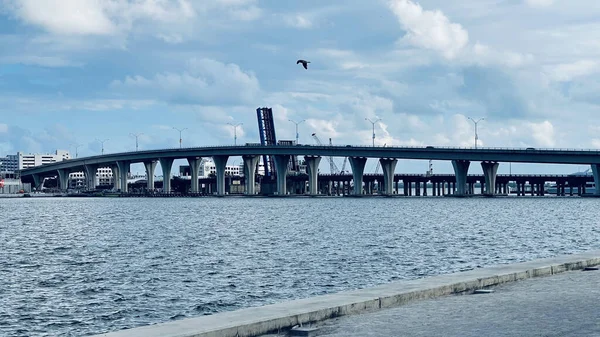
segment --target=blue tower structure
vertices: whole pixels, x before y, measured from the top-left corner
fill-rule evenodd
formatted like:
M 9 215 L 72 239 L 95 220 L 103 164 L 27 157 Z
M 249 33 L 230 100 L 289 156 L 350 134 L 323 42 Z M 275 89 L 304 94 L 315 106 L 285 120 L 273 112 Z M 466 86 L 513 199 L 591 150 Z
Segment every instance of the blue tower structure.
M 257 108 L 257 116 L 259 131 L 260 141 L 263 146 L 273 145 L 277 145 L 274 123 L 272 108 L 262 107 L 264 108 Z M 275 168 L 273 156 L 263 155 L 263 160 L 265 177 L 269 177 L 273 179 L 275 175 Z

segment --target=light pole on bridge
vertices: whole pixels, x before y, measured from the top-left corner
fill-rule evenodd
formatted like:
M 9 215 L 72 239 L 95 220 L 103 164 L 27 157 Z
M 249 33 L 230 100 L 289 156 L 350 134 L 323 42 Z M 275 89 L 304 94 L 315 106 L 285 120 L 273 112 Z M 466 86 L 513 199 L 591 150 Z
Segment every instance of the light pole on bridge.
M 375 127 L 374 129 L 375 123 L 376 123 L 382 119 L 380 118 L 378 118 L 374 121 L 368 118 L 365 118 L 365 120 L 369 121 L 372 125 L 372 145 L 374 148 L 375 138 Z
M 178 131 L 179 133 L 179 140 L 180 150 L 182 147 L 182 132 L 185 130 L 187 130 L 187 128 L 180 129 L 173 127 L 173 129 Z
M 299 124 L 300 124 L 306 121 L 307 120 L 303 120 L 299 122 L 297 122 L 293 120 L 289 119 L 289 121 L 295 124 L 296 138 L 296 144 L 299 144 L 299 135 L 298 128 Z
M 111 139 L 107 139 L 101 140 L 97 139 L 97 141 L 101 143 L 101 153 L 103 156 L 104 152 L 104 144 L 105 142 L 110 140 Z
M 474 123 L 475 139 L 475 149 L 477 149 L 478 137 L 477 127 L 479 122 L 483 120 L 485 120 L 485 118 L 479 118 L 478 120 L 474 120 L 474 119 L 470 117 L 466 117 Z
M 76 151 L 75 150 L 76 154 L 75 152 L 76 155 L 76 158 L 78 158 L 78 148 L 82 145 L 80 144 L 71 144 L 71 146 L 74 146 Z
M 143 135 L 143 133 L 133 134 L 135 133 L 130 133 L 131 136 L 135 137 L 136 143 L 136 153 L 138 150 L 138 137 L 141 135 Z
M 233 127 L 234 131 L 234 146 L 237 146 L 237 127 L 243 125 L 243 123 L 239 123 L 235 124 L 231 123 L 226 123 L 229 125 Z

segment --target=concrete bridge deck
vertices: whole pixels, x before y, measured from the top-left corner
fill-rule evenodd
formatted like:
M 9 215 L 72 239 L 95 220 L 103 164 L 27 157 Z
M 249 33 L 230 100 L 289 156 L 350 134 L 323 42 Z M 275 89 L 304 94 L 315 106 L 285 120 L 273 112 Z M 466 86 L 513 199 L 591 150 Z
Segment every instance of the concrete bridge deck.
M 249 178 L 246 182 L 246 190 L 248 194 L 255 194 L 255 172 L 260 156 L 266 155 L 274 157 L 276 179 L 276 194 L 287 194 L 287 174 L 291 156 L 304 156 L 309 175 L 309 194 L 317 194 L 318 184 L 318 168 L 322 156 L 347 157 L 351 166 L 354 185 L 353 194 L 359 195 L 363 193 L 364 170 L 367 158 L 379 158 L 383 174 L 383 191 L 387 194 L 393 194 L 394 173 L 398 159 L 448 160 L 452 162 L 456 177 L 455 192 L 459 195 L 469 194 L 468 187 L 468 171 L 471 161 L 480 161 L 485 177 L 485 194 L 495 194 L 498 167 L 500 162 L 553 163 L 562 164 L 582 164 L 591 165 L 595 183 L 600 186 L 600 150 L 542 149 L 468 148 L 428 147 L 389 147 L 286 145 L 264 146 L 247 145 L 243 146 L 202 147 L 194 148 L 154 150 L 111 154 L 74 159 L 22 170 L 21 175 L 24 179 L 31 179 L 37 187 L 48 176 L 58 176 L 61 188 L 65 190 L 68 183 L 69 172 L 82 171 L 86 172 L 87 186 L 95 186 L 95 173 L 99 167 L 111 167 L 115 181 L 115 189 L 127 191 L 127 175 L 132 163 L 144 163 L 148 178 L 148 188 L 152 189 L 154 185 L 154 173 L 157 163 L 160 163 L 164 176 L 170 177 L 174 159 L 187 159 L 190 165 L 192 180 L 191 192 L 198 192 L 198 171 L 203 157 L 212 157 L 216 167 L 217 191 L 218 195 L 225 195 L 225 166 L 230 156 L 242 156 L 244 163 L 244 175 Z M 171 192 L 170 180 L 165 180 L 164 185 L 165 192 Z M 594 192 L 600 196 L 600 188 Z

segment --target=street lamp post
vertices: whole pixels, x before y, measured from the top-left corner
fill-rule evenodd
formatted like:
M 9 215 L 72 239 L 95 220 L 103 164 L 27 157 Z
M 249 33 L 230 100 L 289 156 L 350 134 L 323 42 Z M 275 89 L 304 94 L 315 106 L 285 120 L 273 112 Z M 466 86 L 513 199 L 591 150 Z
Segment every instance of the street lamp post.
M 180 129 L 173 127 L 173 129 L 178 131 L 179 133 L 179 140 L 180 150 L 182 147 L 182 132 L 185 130 L 187 130 L 187 128 Z
M 299 144 L 299 138 L 298 125 L 306 121 L 304 120 L 297 122 L 293 120 L 289 119 L 289 121 L 295 124 L 296 138 L 296 144 Z
M 105 142 L 110 140 L 111 139 L 107 139 L 101 140 L 97 139 L 97 141 L 101 143 L 102 148 L 101 152 L 103 156 L 104 153 L 104 144 Z
M 380 118 L 378 118 L 374 121 L 368 118 L 365 118 L 365 120 L 370 121 L 368 122 L 372 123 L 372 145 L 374 148 L 375 138 L 375 127 L 374 129 L 375 123 L 376 123 L 382 119 Z
M 82 145 L 80 144 L 71 144 L 71 146 L 74 146 L 76 151 L 75 150 L 76 154 L 76 158 L 78 158 L 78 148 Z
M 133 134 L 135 133 L 130 133 L 131 136 L 135 137 L 136 141 L 136 153 L 138 150 L 138 137 L 141 135 L 143 135 L 143 133 Z
M 237 127 L 243 125 L 243 123 L 231 124 L 233 123 L 226 123 L 229 125 L 233 127 L 234 131 L 234 145 L 237 146 Z
M 480 121 L 485 120 L 485 118 L 481 118 L 477 120 L 472 119 L 474 118 L 468 117 L 466 117 L 474 123 L 475 137 L 475 149 L 477 149 L 478 137 L 477 126 Z

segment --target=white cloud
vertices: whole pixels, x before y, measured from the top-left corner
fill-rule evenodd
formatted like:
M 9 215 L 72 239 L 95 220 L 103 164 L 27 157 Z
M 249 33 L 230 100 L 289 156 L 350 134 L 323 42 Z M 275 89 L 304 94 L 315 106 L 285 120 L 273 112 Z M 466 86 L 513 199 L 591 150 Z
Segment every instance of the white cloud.
M 600 70 L 600 63 L 590 60 L 582 60 L 571 63 L 565 64 L 560 64 L 549 68 L 548 73 L 549 77 L 553 80 L 559 82 L 568 82 L 578 77 L 582 77 L 590 75 L 596 73 Z
M 554 2 L 554 0 L 525 0 L 525 3 L 530 6 L 536 8 L 543 7 L 547 7 L 553 4 Z
M 7 133 L 8 131 L 8 125 L 6 124 L 0 123 L 0 133 Z
M 295 14 L 297 15 L 289 15 L 285 17 L 285 23 L 289 26 L 300 29 L 305 29 L 312 28 L 313 24 L 311 20 L 304 16 L 300 14 Z
M 7 0 L 9 8 L 13 10 L 17 17 L 26 23 L 38 26 L 51 33 L 61 35 L 113 35 L 121 31 L 129 29 L 134 21 L 147 19 L 162 22 L 178 22 L 196 16 L 193 8 L 187 0 L 180 0 L 173 2 L 158 0 L 141 0 L 133 2 L 118 0 L 105 1 L 97 0 Z
M 439 10 L 432 11 L 424 10 L 420 5 L 409 0 L 390 0 L 389 5 L 399 21 L 407 32 L 403 39 L 411 44 L 428 49 L 434 50 L 443 54 L 446 58 L 451 59 L 455 58 L 467 45 L 469 41 L 469 33 L 459 24 L 453 23 Z
M 259 19 L 262 15 L 262 11 L 259 7 L 253 6 L 249 6 L 251 7 L 230 10 L 230 15 L 233 19 L 241 21 L 253 21 Z
M 502 65 L 511 68 L 516 68 L 533 64 L 534 60 L 534 56 L 531 54 L 524 54 L 513 52 L 501 52 L 493 49 L 486 45 L 476 43 L 473 47 L 474 59 L 476 63 L 483 65 L 493 64 Z
M 535 140 L 538 146 L 547 147 L 552 147 L 556 145 L 555 137 L 555 133 L 553 125 L 550 121 L 546 120 L 546 121 L 539 123 L 527 123 L 528 128 L 529 127 L 533 140 Z
M 174 104 L 201 104 L 205 105 L 218 104 L 233 105 L 237 103 L 252 102 L 257 98 L 260 89 L 258 80 L 254 74 L 241 70 L 237 64 L 226 64 L 210 59 L 193 59 L 188 62 L 187 72 L 179 73 L 158 73 L 151 79 L 141 76 L 128 76 L 122 81 L 113 81 L 110 86 L 119 93 L 136 94 L 148 97 L 160 97 Z
M 172 44 L 178 44 L 183 42 L 183 38 L 181 35 L 177 34 L 157 34 L 157 38 L 161 39 L 162 40 L 167 43 Z
M 108 36 L 130 33 L 135 24 L 146 22 L 149 30 L 156 29 L 155 25 L 163 25 L 172 30 L 197 17 L 199 13 L 207 15 L 209 11 L 226 12 L 232 19 L 246 21 L 255 20 L 261 16 L 262 10 L 254 5 L 257 1 L 249 0 L 206 0 L 195 2 L 188 0 L 2 0 L 6 6 L 18 19 L 27 24 L 37 26 L 50 33 L 62 36 L 85 36 L 89 35 Z M 163 34 L 159 37 L 167 42 L 172 43 L 179 40 L 174 34 Z

